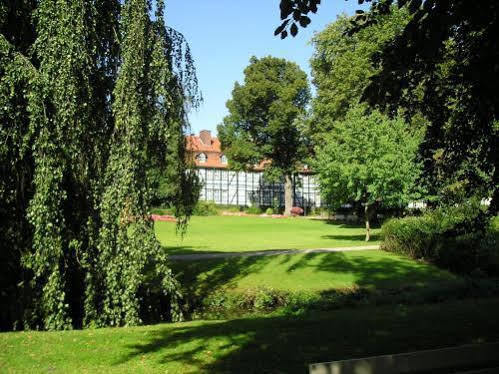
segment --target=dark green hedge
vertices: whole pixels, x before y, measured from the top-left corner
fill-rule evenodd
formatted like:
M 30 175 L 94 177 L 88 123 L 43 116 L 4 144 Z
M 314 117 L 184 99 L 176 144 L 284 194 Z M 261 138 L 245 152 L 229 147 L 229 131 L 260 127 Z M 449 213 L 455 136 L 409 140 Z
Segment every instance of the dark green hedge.
M 467 202 L 456 206 L 437 208 L 418 217 L 409 217 L 389 220 L 382 227 L 382 249 L 393 252 L 405 254 L 413 258 L 429 260 L 439 266 L 455 272 L 494 275 L 499 275 L 499 257 L 497 219 L 490 219 L 478 202 Z

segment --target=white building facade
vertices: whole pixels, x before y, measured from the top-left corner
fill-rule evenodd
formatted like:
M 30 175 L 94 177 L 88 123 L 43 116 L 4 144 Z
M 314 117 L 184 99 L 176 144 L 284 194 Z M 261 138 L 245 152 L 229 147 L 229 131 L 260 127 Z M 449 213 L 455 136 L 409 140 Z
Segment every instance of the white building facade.
M 228 169 L 227 158 L 221 151 L 220 142 L 216 137 L 212 137 L 209 131 L 203 129 L 198 136 L 192 135 L 187 137 L 187 148 L 194 160 L 196 167 L 196 172 L 203 184 L 200 199 L 222 205 L 247 206 L 255 205 L 262 206 L 274 206 L 278 204 L 284 207 L 284 183 L 273 183 L 265 181 L 263 175 L 263 167 L 258 166 L 252 171 L 237 172 Z M 294 177 L 294 201 L 293 205 L 308 209 L 321 206 L 321 200 L 317 181 L 314 174 L 305 170 Z

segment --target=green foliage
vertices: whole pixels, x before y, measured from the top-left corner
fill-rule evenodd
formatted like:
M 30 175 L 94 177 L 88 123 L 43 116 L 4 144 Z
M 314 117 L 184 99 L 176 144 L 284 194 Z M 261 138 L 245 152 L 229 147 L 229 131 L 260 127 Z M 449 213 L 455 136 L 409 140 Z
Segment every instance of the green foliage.
M 369 83 L 369 79 L 380 70 L 379 66 L 372 63 L 373 56 L 381 50 L 383 46 L 392 40 L 396 35 L 400 34 L 409 20 L 408 13 L 404 10 L 394 10 L 391 14 L 380 17 L 377 23 L 352 35 L 346 33 L 351 27 L 351 18 L 343 15 L 320 32 L 314 35 L 312 42 L 315 49 L 314 54 L 310 62 L 313 76 L 313 82 L 317 89 L 317 94 L 312 101 L 313 107 L 313 117 L 310 123 L 311 127 L 309 131 L 317 136 L 316 142 L 320 143 L 321 133 L 330 131 L 334 121 L 343 119 L 350 108 L 358 104 L 365 89 Z
M 218 127 L 218 132 L 222 147 L 229 160 L 229 166 L 236 170 L 242 170 L 251 169 L 265 160 L 265 175 L 268 180 L 281 180 L 286 177 L 288 187 L 285 192 L 289 197 L 286 204 L 287 211 L 292 207 L 290 182 L 291 176 L 299 167 L 306 154 L 306 149 L 302 134 L 298 125 L 300 119 L 305 113 L 305 109 L 310 97 L 307 76 L 296 64 L 285 60 L 268 56 L 260 59 L 252 57 L 249 64 L 244 71 L 245 79 L 242 85 L 237 82 L 232 92 L 232 99 L 227 102 L 229 114 Z
M 272 201 L 272 209 L 275 214 L 279 214 L 281 211 L 281 207 L 279 199 L 279 197 L 275 196 L 274 197 Z
M 278 308 L 286 305 L 290 296 L 289 292 L 266 287 L 258 287 L 256 288 L 248 289 L 243 292 L 232 292 L 226 289 L 215 292 L 199 301 L 201 302 L 199 309 L 192 312 L 194 316 L 203 316 L 211 318 L 223 318 L 241 316 L 248 314 L 262 312 L 270 312 Z
M 193 211 L 193 215 L 198 216 L 211 216 L 218 215 L 218 210 L 214 201 L 205 201 L 199 200 L 201 201 L 198 201 Z
M 499 271 L 499 245 L 497 231 L 484 212 L 484 208 L 480 206 L 480 202 L 475 200 L 458 205 L 440 207 L 417 217 L 409 217 L 391 220 L 382 225 L 382 235 L 383 239 L 382 248 L 388 251 L 406 254 L 413 258 L 421 258 L 431 261 L 440 266 L 458 272 L 480 274 L 492 274 L 497 275 Z
M 358 106 L 348 112 L 344 121 L 335 122 L 333 131 L 325 140 L 323 146 L 316 148 L 317 158 L 314 168 L 318 173 L 322 197 L 326 203 L 334 209 L 351 202 L 360 202 L 368 205 L 379 204 L 386 207 L 394 206 L 403 208 L 414 196 L 414 185 L 419 173 L 419 166 L 415 161 L 416 153 L 420 139 L 419 131 L 409 129 L 404 120 L 398 117 L 390 119 L 377 111 L 366 114 L 364 107 Z
M 351 355 L 356 350 L 359 356 L 371 356 L 392 352 L 408 352 L 425 349 L 436 349 L 447 346 L 476 343 L 478 335 L 480 342 L 496 342 L 499 334 L 495 317 L 499 312 L 499 302 L 498 298 L 457 300 L 440 302 L 418 305 L 393 305 L 379 306 L 373 305 L 334 311 L 312 313 L 302 318 L 291 316 L 275 315 L 270 318 L 258 317 L 216 321 L 210 320 L 184 322 L 180 324 L 159 324 L 128 329 L 107 328 L 90 331 L 11 333 L 2 334 L 0 357 L 6 372 L 43 372 L 49 367 L 65 373 L 82 372 L 117 374 L 125 372 L 142 373 L 279 373 L 306 373 L 306 363 L 320 362 L 326 359 L 340 360 Z M 366 337 L 367 330 L 374 336 Z
M 178 287 L 154 233 L 152 222 L 148 218 L 153 186 L 147 172 L 153 168 L 168 175 L 169 201 L 175 208 L 180 230 L 184 228 L 197 198 L 199 183 L 186 164 L 183 132 L 186 125 L 186 110 L 197 103 L 196 82 L 190 54 L 181 35 L 164 25 L 162 0 L 154 1 L 155 16 L 151 17 L 152 2 L 148 0 L 106 1 L 24 0 L 3 2 L 0 9 L 0 135 L 5 140 L 0 147 L 0 213 L 3 223 L 1 227 L 2 279 L 1 304 L 9 306 L 1 314 L 1 328 L 20 327 L 46 329 L 64 329 L 72 327 L 133 324 L 168 318 L 179 318 L 177 305 Z
M 402 25 L 403 29 L 371 56 L 371 63 L 376 69 L 367 86 L 362 86 L 363 98 L 371 107 L 392 113 L 403 110 L 406 117 L 421 116 L 428 122 L 424 141 L 421 145 L 419 156 L 423 163 L 423 183 L 429 194 L 429 199 L 438 201 L 449 186 L 458 183 L 465 187 L 467 197 L 491 198 L 490 214 L 495 216 L 499 205 L 497 151 L 499 101 L 496 87 L 499 80 L 497 65 L 499 54 L 497 33 L 499 22 L 499 8 L 495 0 L 484 0 L 476 4 L 466 0 L 443 1 L 433 0 L 422 2 L 417 0 L 397 1 L 398 10 L 394 0 L 376 1 L 365 0 L 372 5 L 368 12 L 358 11 L 341 39 L 353 39 L 363 35 L 379 40 L 375 30 L 383 28 L 385 20 L 402 13 L 410 13 L 410 20 Z M 312 11 L 317 11 L 317 5 L 314 1 L 282 0 L 280 4 L 283 22 L 275 33 L 286 34 L 292 16 L 295 21 Z M 354 59 L 349 69 L 355 73 L 359 61 Z M 372 68 L 366 67 L 362 74 L 367 75 Z
M 265 214 L 270 215 L 274 214 L 274 210 L 273 209 L 269 207 L 269 208 L 266 209 Z
M 174 215 L 174 207 L 170 207 L 166 206 L 168 207 L 157 207 L 153 208 L 150 210 L 151 214 L 164 215 Z
M 496 67 L 499 56 L 497 33 L 499 22 L 499 8 L 494 0 L 486 0 L 476 4 L 463 0 L 445 2 L 430 0 L 421 7 L 413 7 L 414 16 L 399 36 L 378 54 L 382 69 L 372 80 L 364 95 L 370 104 L 392 110 L 397 107 L 403 107 L 409 112 L 420 111 L 429 122 L 428 130 L 421 151 L 421 157 L 424 162 L 424 182 L 433 195 L 440 196 L 443 190 L 456 182 L 464 185 L 468 197 L 475 195 L 481 198 L 493 198 L 490 206 L 491 214 L 496 214 L 499 200 L 497 185 L 497 149 L 499 100 L 496 94 L 499 77 Z
M 313 312 L 322 311 L 329 311 L 347 308 L 356 308 L 375 305 L 416 305 L 475 297 L 491 297 L 499 295 L 499 284 L 496 279 L 478 278 L 460 278 L 452 281 L 445 281 L 435 282 L 423 287 L 413 285 L 391 288 L 382 288 L 378 289 L 354 286 L 347 288 L 331 289 L 320 292 L 308 291 L 294 291 L 275 289 L 271 287 L 259 287 L 238 291 L 227 289 L 217 290 L 201 300 L 192 299 L 198 301 L 191 313 L 192 319 L 218 319 L 239 318 L 254 315 L 284 315 L 302 317 Z
M 227 102 L 229 114 L 218 128 L 219 137 L 223 148 L 228 157 L 230 166 L 239 170 L 245 169 L 266 160 L 272 161 L 266 167 L 269 174 L 283 175 L 294 171 L 302 155 L 302 151 L 300 135 L 295 122 L 299 115 L 304 114 L 310 95 L 306 75 L 296 64 L 285 60 L 272 57 L 258 59 L 252 56 L 249 66 L 244 70 L 245 80 L 243 85 L 236 82 L 232 95 L 232 99 Z
M 258 205 L 252 205 L 245 210 L 247 214 L 252 214 L 257 215 L 262 214 L 262 210 L 260 206 Z

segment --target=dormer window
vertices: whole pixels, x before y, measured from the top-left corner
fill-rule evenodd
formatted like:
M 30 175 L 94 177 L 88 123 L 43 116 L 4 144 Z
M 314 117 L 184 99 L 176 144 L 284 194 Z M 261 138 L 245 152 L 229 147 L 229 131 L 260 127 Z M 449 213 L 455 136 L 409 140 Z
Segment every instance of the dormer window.
M 220 157 L 220 161 L 222 164 L 226 164 L 228 163 L 228 159 L 227 159 L 226 155 L 221 155 Z
M 196 160 L 200 163 L 206 163 L 207 159 L 207 157 L 205 153 L 200 153 L 196 156 Z

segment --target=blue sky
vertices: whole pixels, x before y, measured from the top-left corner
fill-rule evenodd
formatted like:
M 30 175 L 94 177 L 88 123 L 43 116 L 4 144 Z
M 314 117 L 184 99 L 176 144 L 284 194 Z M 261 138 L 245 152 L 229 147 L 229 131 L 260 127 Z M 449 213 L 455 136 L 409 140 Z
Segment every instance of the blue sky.
M 191 132 L 197 133 L 202 129 L 212 130 L 216 134 L 216 127 L 227 113 L 225 103 L 230 97 L 235 81 L 243 82 L 243 70 L 248 65 L 250 56 L 264 57 L 270 55 L 287 59 L 298 63 L 305 72 L 310 75 L 309 60 L 313 53 L 313 49 L 309 42 L 315 32 L 320 31 L 342 13 L 352 14 L 359 6 L 356 0 L 323 0 L 317 13 L 310 16 L 312 23 L 305 29 L 301 29 L 297 37 L 283 40 L 273 35 L 274 29 L 280 24 L 279 11 L 279 0 L 168 0 L 166 4 L 166 23 L 183 33 L 190 45 L 195 62 L 201 91 L 205 100 L 200 109 L 190 114 Z

